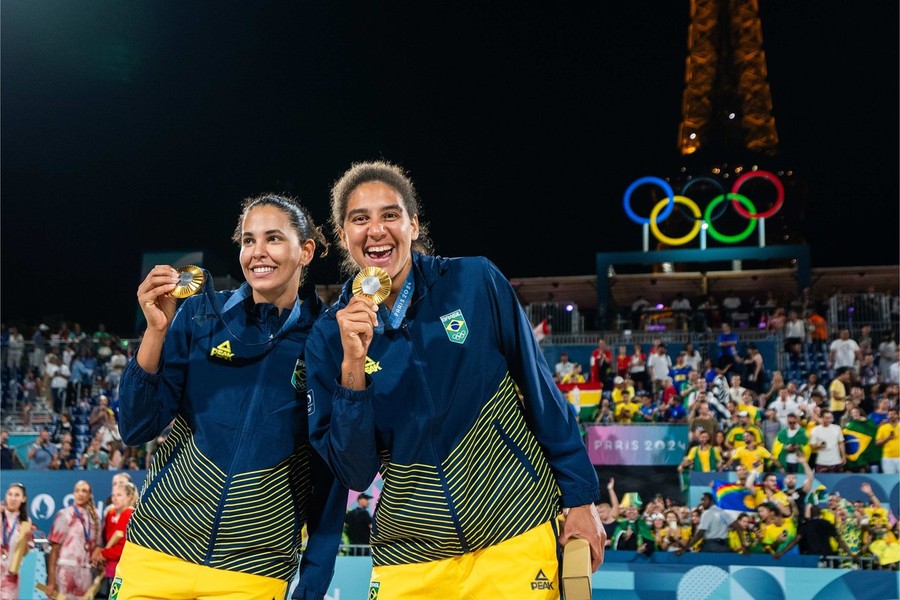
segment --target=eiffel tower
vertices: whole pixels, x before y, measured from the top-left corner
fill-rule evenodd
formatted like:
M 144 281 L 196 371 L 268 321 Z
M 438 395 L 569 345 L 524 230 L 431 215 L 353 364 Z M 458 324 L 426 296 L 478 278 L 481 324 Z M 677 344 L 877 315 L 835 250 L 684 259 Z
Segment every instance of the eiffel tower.
M 720 179 L 727 188 L 736 177 L 754 168 L 765 169 L 776 174 L 785 186 L 785 205 L 766 224 L 766 244 L 792 244 L 803 243 L 800 225 L 806 200 L 806 184 L 788 167 L 780 150 L 767 71 L 758 0 L 691 0 L 681 122 L 679 126 L 677 146 L 680 157 L 679 173 L 670 179 L 673 186 L 680 186 L 693 177 L 706 176 Z M 765 212 L 774 202 L 775 194 L 763 179 L 747 181 L 747 189 L 752 191 L 759 212 Z M 747 222 L 728 211 L 716 224 L 730 231 L 740 231 Z M 691 196 L 703 197 L 702 184 L 691 188 Z M 671 228 L 683 228 L 685 220 L 679 225 L 675 219 L 669 219 Z
M 772 111 L 772 99 L 767 77 L 766 62 L 757 0 L 691 0 L 691 20 L 688 33 L 689 55 L 686 62 L 685 82 L 678 144 L 681 155 L 692 155 L 705 148 L 715 152 L 744 149 L 752 153 L 775 157 L 778 150 L 778 136 Z

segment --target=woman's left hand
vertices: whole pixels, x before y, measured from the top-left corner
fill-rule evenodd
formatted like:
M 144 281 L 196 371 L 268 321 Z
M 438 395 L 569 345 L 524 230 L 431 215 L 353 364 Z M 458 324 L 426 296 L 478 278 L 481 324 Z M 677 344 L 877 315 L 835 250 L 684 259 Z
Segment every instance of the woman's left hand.
M 592 571 L 596 571 L 603 563 L 606 538 L 606 533 L 596 508 L 592 503 L 581 506 L 570 508 L 564 520 L 562 533 L 559 539 L 559 544 L 564 545 L 572 538 L 582 538 L 588 541 L 591 549 Z

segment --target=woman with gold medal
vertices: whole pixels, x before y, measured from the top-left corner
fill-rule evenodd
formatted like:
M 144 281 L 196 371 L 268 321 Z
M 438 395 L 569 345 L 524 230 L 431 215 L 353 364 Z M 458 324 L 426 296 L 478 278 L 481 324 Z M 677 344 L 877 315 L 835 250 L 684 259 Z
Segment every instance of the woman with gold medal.
M 324 306 L 305 274 L 312 259 L 328 247 L 323 235 L 299 201 L 283 195 L 266 194 L 244 200 L 234 233 L 245 283 L 235 290 L 215 291 L 205 273 L 197 267 L 178 270 L 165 264 L 154 267 L 137 289 L 137 298 L 148 325 L 138 350 L 121 375 L 119 430 L 126 444 L 137 445 L 152 440 L 171 424 L 171 432 L 154 456 L 136 508 L 129 521 L 124 548 L 112 582 L 110 596 L 122 600 L 141 598 L 284 598 L 299 569 L 296 597 L 319 600 L 327 593 L 340 541 L 348 494 L 308 444 L 304 351 L 308 333 Z M 306 524 L 311 534 L 302 558 L 300 533 Z
M 369 595 L 380 599 L 415 598 L 517 599 L 546 600 L 559 597 L 561 547 L 574 536 L 586 539 L 590 547 L 584 567 L 584 579 L 602 563 L 605 532 L 593 503 L 600 501 L 598 478 L 583 443 L 576 418 L 555 383 L 532 328 L 507 278 L 486 257 L 446 258 L 433 256 L 412 183 L 400 167 L 383 161 L 354 164 L 332 187 L 331 222 L 344 255 L 343 268 L 350 277 L 339 300 L 315 323 L 307 349 L 311 441 L 342 483 L 355 490 L 366 490 L 380 470 L 384 483 L 375 513 L 371 541 L 373 564 Z

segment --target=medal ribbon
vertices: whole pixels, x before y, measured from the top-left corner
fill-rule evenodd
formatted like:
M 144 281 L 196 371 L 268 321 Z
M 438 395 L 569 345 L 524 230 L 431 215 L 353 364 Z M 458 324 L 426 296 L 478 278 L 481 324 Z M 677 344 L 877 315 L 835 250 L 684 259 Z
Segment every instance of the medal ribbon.
M 74 512 L 76 516 L 80 522 L 82 526 L 87 547 L 91 544 L 91 534 L 92 528 L 88 526 L 82 514 L 79 510 L 78 507 L 73 505 Z
M 384 332 L 385 328 L 395 330 L 399 328 L 404 318 L 414 291 L 414 278 L 413 269 L 410 269 L 406 279 L 394 303 L 393 308 L 389 311 L 384 304 L 380 304 L 378 308 L 378 324 L 375 328 L 375 332 L 380 334 Z
M 8 551 L 10 547 L 10 542 L 18 526 L 18 519 L 13 521 L 12 527 L 7 528 L 7 518 L 5 512 L 3 515 L 3 529 L 2 548 L 4 552 Z

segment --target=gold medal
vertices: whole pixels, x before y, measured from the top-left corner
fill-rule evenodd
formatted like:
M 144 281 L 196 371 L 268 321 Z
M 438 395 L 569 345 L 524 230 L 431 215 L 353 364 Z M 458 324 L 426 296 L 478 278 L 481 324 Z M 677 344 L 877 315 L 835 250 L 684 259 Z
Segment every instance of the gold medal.
M 359 272 L 352 282 L 352 291 L 354 295 L 361 295 L 370 299 L 376 304 L 380 304 L 390 295 L 391 287 L 391 279 L 387 272 L 378 267 L 367 267 Z
M 171 293 L 173 297 L 181 299 L 189 297 L 199 291 L 205 279 L 202 269 L 194 265 L 186 265 L 176 270 L 179 274 L 179 281 L 175 288 Z

